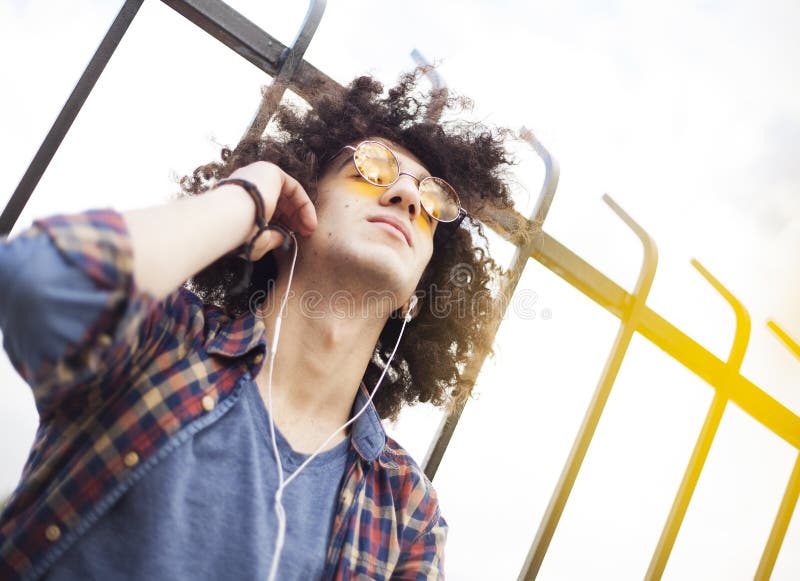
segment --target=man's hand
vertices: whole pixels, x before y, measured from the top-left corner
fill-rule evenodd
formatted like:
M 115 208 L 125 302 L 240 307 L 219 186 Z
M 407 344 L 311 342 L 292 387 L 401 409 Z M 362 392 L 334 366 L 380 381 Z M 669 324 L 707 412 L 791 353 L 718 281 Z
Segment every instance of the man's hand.
M 304 188 L 293 178 L 276 165 L 265 161 L 257 161 L 234 171 L 228 178 L 238 178 L 250 181 L 259 189 L 264 203 L 266 221 L 280 224 L 301 235 L 309 236 L 315 229 L 317 225 L 315 208 Z M 284 235 L 274 230 L 267 230 L 262 233 L 255 242 L 249 259 L 255 261 L 283 243 Z M 254 225 L 246 240 L 248 241 L 258 232 L 258 227 Z M 239 188 L 233 184 L 226 184 L 219 188 Z
M 133 271 L 138 287 L 161 300 L 189 278 L 225 254 L 234 251 L 243 244 L 250 241 L 257 231 L 255 224 L 255 203 L 239 185 L 224 184 L 201 195 L 179 200 L 153 207 L 127 211 L 123 215 L 130 237 L 134 260 Z M 260 161 L 238 169 L 229 176 L 251 181 L 259 190 L 263 200 L 267 222 L 279 223 L 300 235 L 309 236 L 317 226 L 316 212 L 307 194 L 298 182 L 272 163 Z M 267 229 L 256 241 L 249 260 L 256 260 L 283 243 L 283 234 Z

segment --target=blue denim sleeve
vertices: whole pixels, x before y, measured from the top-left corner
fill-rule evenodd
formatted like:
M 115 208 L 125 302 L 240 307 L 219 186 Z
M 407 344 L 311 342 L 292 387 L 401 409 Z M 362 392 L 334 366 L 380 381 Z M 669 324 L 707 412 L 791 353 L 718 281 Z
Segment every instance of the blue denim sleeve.
M 51 240 L 44 232 L 38 231 L 10 240 L 0 239 L 0 279 L 2 286 L 0 293 L 0 328 L 3 333 L 3 347 L 13 361 L 23 361 L 29 368 L 40 368 L 46 360 L 57 360 L 64 354 L 68 347 L 81 339 L 109 302 L 109 290 L 101 289 L 82 271 L 66 262 Z
M 69 215 L 59 214 L 35 220 L 31 227 L 9 240 L 0 237 L 0 329 L 4 333 L 3 345 L 14 368 L 31 388 L 41 422 L 56 417 L 73 420 L 92 413 L 136 379 L 144 368 L 175 345 L 176 335 L 186 334 L 191 327 L 201 301 L 181 285 L 162 300 L 137 286 L 133 270 L 133 248 L 123 215 L 111 208 L 100 208 Z

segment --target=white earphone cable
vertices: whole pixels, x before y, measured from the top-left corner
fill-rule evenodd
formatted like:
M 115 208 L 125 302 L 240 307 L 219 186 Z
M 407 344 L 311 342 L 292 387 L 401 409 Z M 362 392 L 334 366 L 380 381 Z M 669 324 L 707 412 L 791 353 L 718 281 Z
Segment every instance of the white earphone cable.
M 286 516 L 282 501 L 282 493 L 286 487 L 300 472 L 324 447 L 335 435 L 355 421 L 366 409 L 370 404 L 389 367 L 398 347 L 406 325 L 412 319 L 412 313 L 417 303 L 417 297 L 412 295 L 410 307 L 404 318 L 396 343 L 388 360 L 368 400 L 358 413 L 332 433 L 294 472 L 289 478 L 284 481 L 282 465 L 277 447 L 272 405 L 272 375 L 274 367 L 274 362 L 277 351 L 282 318 L 288 298 L 295 267 L 297 255 L 297 240 L 293 232 L 289 234 L 293 241 L 294 252 L 288 280 L 287 289 L 282 300 L 276 320 L 273 342 L 269 360 L 268 381 L 268 400 L 270 427 L 273 451 L 278 469 L 278 477 L 279 481 L 274 500 L 275 509 L 278 519 L 278 533 L 276 537 L 275 548 L 269 575 L 269 581 L 275 581 L 280 557 L 285 539 Z

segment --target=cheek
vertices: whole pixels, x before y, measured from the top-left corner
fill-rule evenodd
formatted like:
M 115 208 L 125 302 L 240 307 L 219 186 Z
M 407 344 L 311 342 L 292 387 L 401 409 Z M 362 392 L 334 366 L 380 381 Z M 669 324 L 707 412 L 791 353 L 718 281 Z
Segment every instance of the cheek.
M 338 179 L 332 181 L 325 189 L 321 191 L 316 206 L 324 212 L 326 206 L 335 207 L 333 213 L 341 216 L 357 210 L 361 205 L 371 204 L 380 197 L 384 190 L 361 180 Z
M 429 222 L 425 214 L 424 208 L 415 221 L 415 225 L 424 233 L 431 238 L 433 237 L 433 224 Z
M 380 197 L 385 190 L 385 189 L 377 187 L 362 180 L 352 180 L 342 184 L 344 189 L 349 193 L 351 193 L 360 197 L 365 197 L 373 199 Z
M 421 275 L 428 266 L 432 260 L 434 251 L 432 237 L 429 239 L 426 238 L 425 245 L 427 246 L 424 248 L 420 254 L 420 261 L 421 265 L 420 270 Z
M 352 210 L 351 206 L 359 204 L 362 199 L 376 197 L 376 193 L 372 191 L 375 187 L 368 184 L 360 184 L 345 180 L 332 180 L 319 190 L 315 204 L 319 219 L 328 213 L 332 219 L 339 220 Z

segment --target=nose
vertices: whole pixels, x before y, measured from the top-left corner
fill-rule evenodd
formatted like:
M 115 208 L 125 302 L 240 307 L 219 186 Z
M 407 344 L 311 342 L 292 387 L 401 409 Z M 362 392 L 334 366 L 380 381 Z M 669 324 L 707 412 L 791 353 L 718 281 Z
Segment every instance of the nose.
M 409 216 L 412 221 L 417 218 L 422 210 L 420 198 L 419 185 L 419 181 L 413 176 L 406 173 L 402 173 L 397 181 L 385 191 L 381 199 L 381 203 L 387 205 L 398 205 L 408 212 Z

